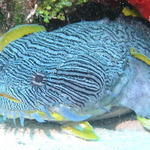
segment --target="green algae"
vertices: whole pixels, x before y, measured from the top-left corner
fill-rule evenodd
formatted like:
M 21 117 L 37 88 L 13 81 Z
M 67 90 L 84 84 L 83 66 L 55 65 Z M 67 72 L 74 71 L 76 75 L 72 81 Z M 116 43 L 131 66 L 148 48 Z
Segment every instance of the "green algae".
M 88 2 L 88 0 L 71 0 L 73 1 L 67 0 L 45 0 L 40 2 L 38 8 L 36 12 L 37 16 L 42 17 L 44 22 L 47 23 L 52 19 L 64 20 L 66 19 L 65 17 L 65 13 L 66 13 L 75 6 L 78 5 L 80 5 L 84 3 Z

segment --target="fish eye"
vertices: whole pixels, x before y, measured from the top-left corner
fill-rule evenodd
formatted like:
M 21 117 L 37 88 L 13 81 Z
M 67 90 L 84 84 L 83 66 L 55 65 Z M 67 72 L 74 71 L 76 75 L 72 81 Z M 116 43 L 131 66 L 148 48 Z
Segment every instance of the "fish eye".
M 33 75 L 32 82 L 33 84 L 39 86 L 43 85 L 44 77 L 44 75 L 39 73 L 37 73 Z
M 38 83 L 43 81 L 43 76 L 39 75 L 35 75 L 35 80 L 34 78 L 35 82 L 39 82 Z

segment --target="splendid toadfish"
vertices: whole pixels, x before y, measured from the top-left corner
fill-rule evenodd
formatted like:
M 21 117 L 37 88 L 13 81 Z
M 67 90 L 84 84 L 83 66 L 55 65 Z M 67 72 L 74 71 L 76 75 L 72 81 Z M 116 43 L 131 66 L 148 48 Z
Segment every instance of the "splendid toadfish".
M 50 121 L 58 121 L 66 123 L 63 128 L 71 132 L 81 138 L 88 140 L 97 140 L 98 138 L 92 127 L 86 120 L 98 118 L 105 115 L 113 113 L 114 108 L 127 108 L 134 111 L 144 126 L 148 128 L 150 125 L 149 121 L 150 117 L 150 29 L 142 23 L 134 19 L 120 17 L 113 21 L 106 19 L 97 21 L 84 21 L 77 23 L 66 25 L 66 26 L 50 32 L 47 32 L 43 26 L 37 25 L 20 25 L 10 30 L 1 37 L 0 42 L 0 113 L 6 118 L 20 118 L 21 125 L 24 126 L 24 118 L 34 119 L 39 122 Z

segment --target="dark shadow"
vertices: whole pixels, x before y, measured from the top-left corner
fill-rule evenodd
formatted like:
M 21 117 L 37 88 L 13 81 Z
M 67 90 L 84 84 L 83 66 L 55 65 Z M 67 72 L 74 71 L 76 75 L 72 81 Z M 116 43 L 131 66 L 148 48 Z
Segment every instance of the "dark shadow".
M 119 123 L 131 120 L 136 120 L 136 116 L 135 113 L 131 112 L 133 113 L 130 113 L 126 114 L 111 118 L 104 119 L 95 121 L 90 121 L 90 122 L 92 126 L 97 128 L 98 127 L 104 128 L 108 129 L 115 130 L 115 128 Z

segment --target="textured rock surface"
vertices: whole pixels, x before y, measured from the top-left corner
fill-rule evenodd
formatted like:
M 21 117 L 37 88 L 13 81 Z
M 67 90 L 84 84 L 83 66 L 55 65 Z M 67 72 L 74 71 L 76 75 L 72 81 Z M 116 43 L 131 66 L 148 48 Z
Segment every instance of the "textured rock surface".
M 18 24 L 33 23 L 43 24 L 48 27 L 49 30 L 56 28 L 68 23 L 76 22 L 82 20 L 89 20 L 98 19 L 105 15 L 109 17 L 113 18 L 118 15 L 121 11 L 122 4 L 117 2 L 115 6 L 106 5 L 104 0 L 100 3 L 96 1 L 92 0 L 73 0 L 69 2 L 69 0 L 58 0 L 60 1 L 52 0 L 0 0 L 0 31 L 5 32 L 12 27 Z

